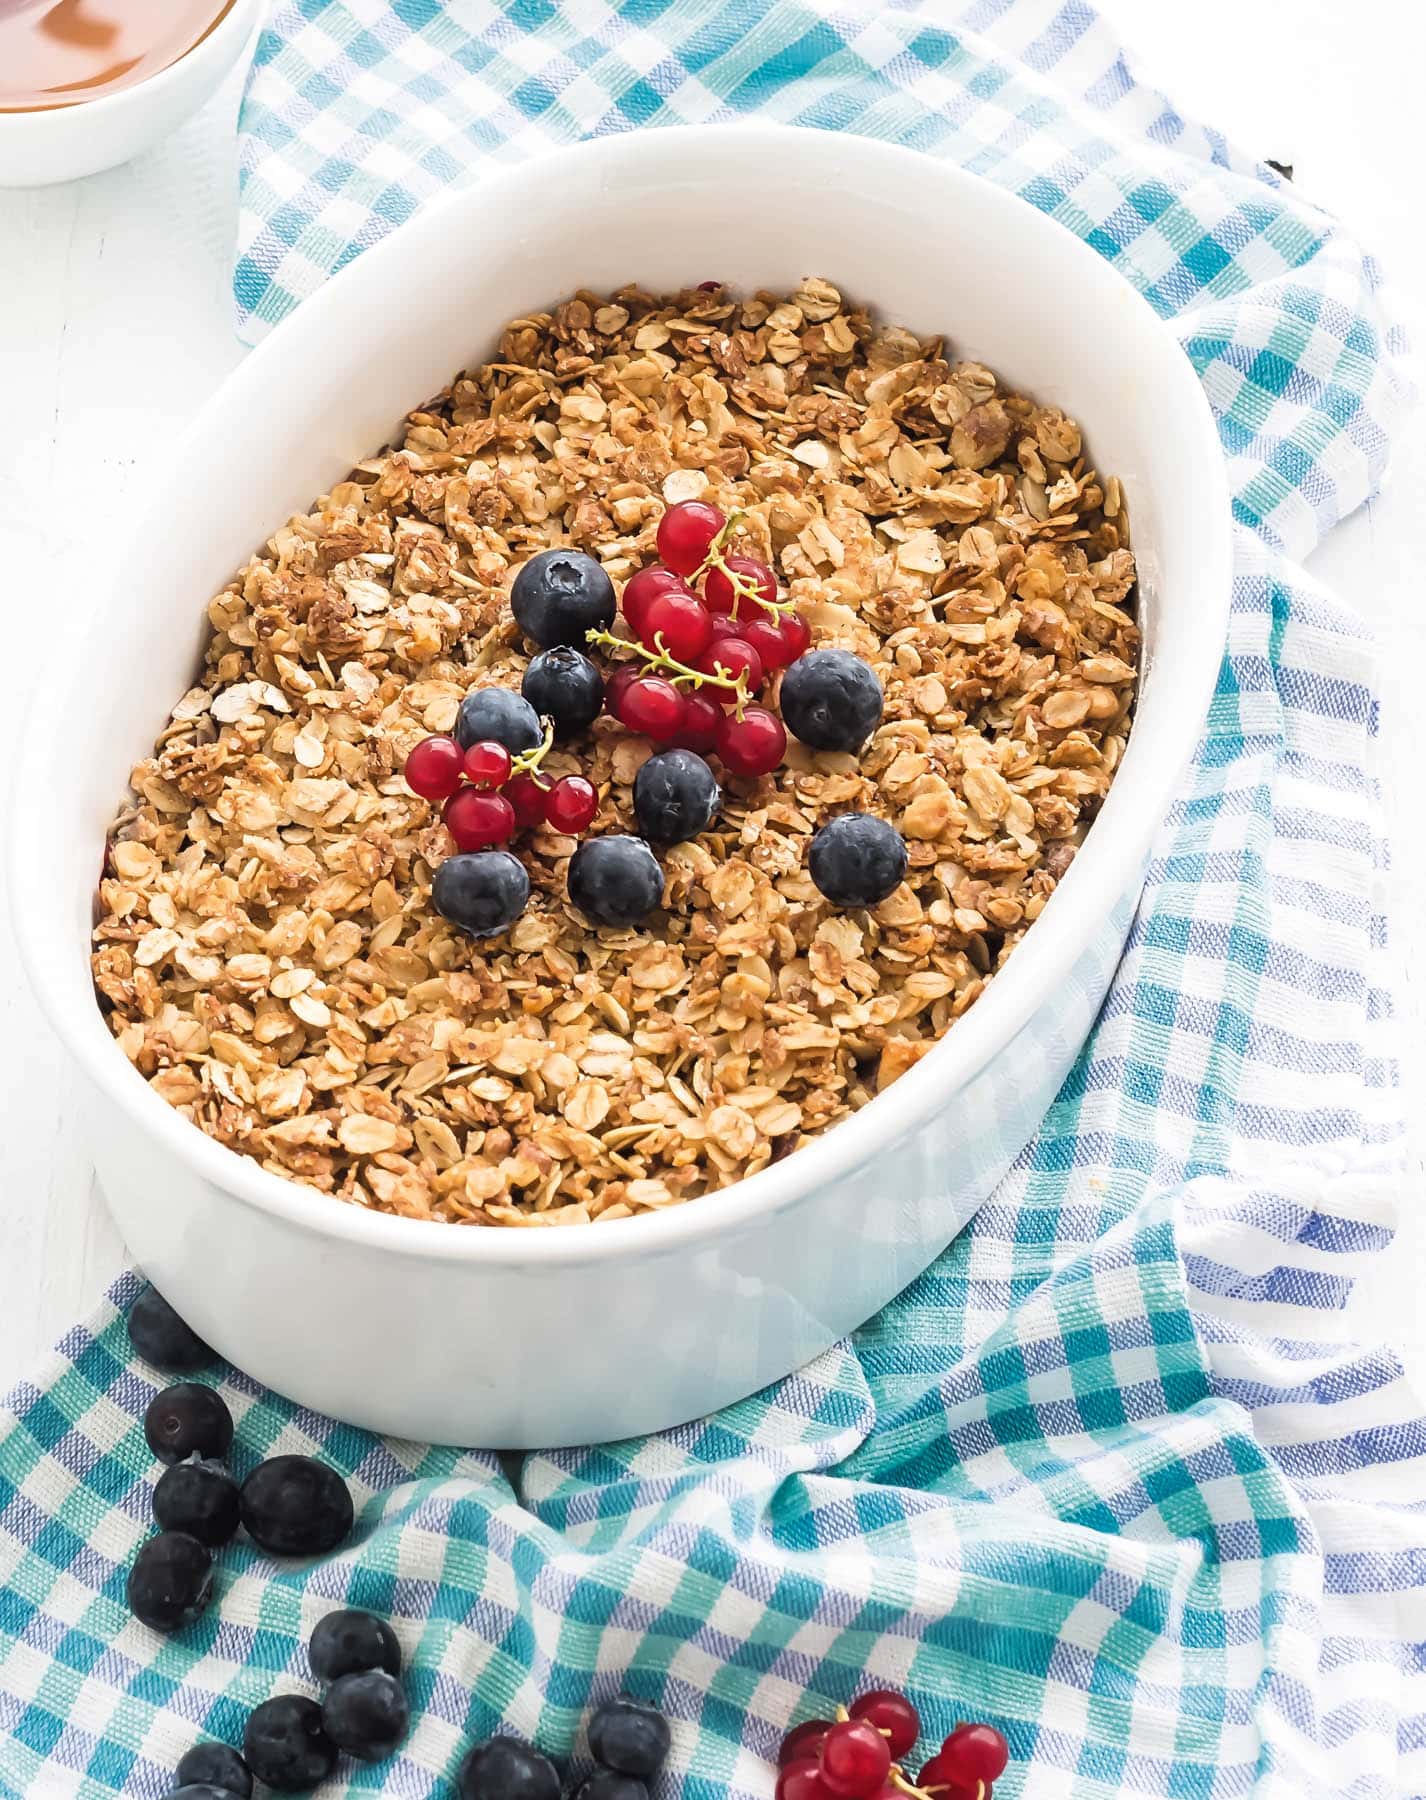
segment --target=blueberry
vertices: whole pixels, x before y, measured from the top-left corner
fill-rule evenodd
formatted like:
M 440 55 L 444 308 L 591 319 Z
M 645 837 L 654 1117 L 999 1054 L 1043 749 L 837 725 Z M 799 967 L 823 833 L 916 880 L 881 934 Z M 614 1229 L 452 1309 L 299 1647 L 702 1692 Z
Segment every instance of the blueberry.
M 168 1800 L 243 1800 L 243 1796 L 226 1787 L 209 1783 L 205 1781 L 186 1785 L 170 1791 Z M 244 1794 L 251 1793 L 249 1788 Z
M 565 548 L 557 548 L 539 553 L 527 561 L 516 574 L 510 594 L 511 610 L 521 630 L 544 649 L 559 645 L 583 646 L 589 630 L 608 629 L 615 617 L 615 595 L 611 579 L 596 558 Z
M 656 1774 L 666 1758 L 670 1742 L 669 1724 L 654 1707 L 627 1696 L 620 1696 L 601 1705 L 593 1714 L 587 1731 L 591 1754 L 604 1768 L 646 1780 Z
M 887 898 L 905 877 L 908 865 L 907 843 L 886 820 L 868 814 L 850 811 L 831 820 L 814 835 L 809 852 L 809 871 L 818 889 L 836 905 L 844 907 L 872 906 Z
M 179 1316 L 158 1291 L 150 1285 L 134 1302 L 128 1316 L 128 1331 L 135 1351 L 154 1367 L 165 1373 L 192 1373 L 207 1367 L 214 1359 L 214 1352 Z
M 857 751 L 881 721 L 884 703 L 882 687 L 870 665 L 844 649 L 811 650 L 792 663 L 783 674 L 779 702 L 784 723 L 793 734 L 812 748 L 827 751 Z
M 232 1539 L 240 1522 L 239 1487 L 221 1464 L 208 1460 L 192 1460 L 166 1469 L 155 1487 L 152 1504 L 155 1519 L 163 1530 L 184 1532 L 213 1548 Z
M 390 1625 L 372 1613 L 354 1609 L 342 1609 L 325 1615 L 314 1628 L 309 1644 L 309 1660 L 314 1676 L 320 1681 L 333 1682 L 345 1675 L 379 1669 L 395 1677 L 401 1672 L 401 1652 Z
M 690 750 L 678 748 L 652 754 L 640 767 L 633 786 L 634 809 L 641 834 L 652 843 L 662 845 L 678 843 L 694 837 L 706 829 L 718 812 L 721 799 L 720 787 L 707 762 Z
M 252 1776 L 240 1754 L 230 1746 L 215 1742 L 202 1742 L 192 1747 L 180 1760 L 175 1771 L 175 1780 L 180 1784 L 205 1784 L 238 1800 L 248 1800 L 252 1792 Z
M 509 688 L 497 686 L 476 688 L 466 695 L 458 711 L 454 734 L 461 748 L 468 749 L 477 742 L 494 741 L 502 744 L 513 754 L 540 744 L 543 735 L 538 715 L 529 701 Z
M 527 666 L 522 682 L 522 694 L 538 714 L 552 720 L 557 738 L 566 738 L 588 727 L 603 709 L 605 688 L 603 678 L 596 664 L 587 656 L 568 645 L 557 645 L 536 655 Z
M 128 1575 L 126 1590 L 128 1605 L 138 1620 L 156 1630 L 170 1632 L 192 1623 L 203 1613 L 211 1597 L 213 1582 L 213 1557 L 206 1547 L 185 1533 L 165 1530 L 141 1545 Z
M 458 1800 L 559 1800 L 561 1789 L 560 1777 L 551 1761 L 538 1750 L 516 1738 L 500 1736 L 478 1743 L 469 1753 L 460 1769 L 457 1782 Z
M 352 1498 L 342 1477 L 331 1467 L 305 1455 L 280 1455 L 260 1463 L 241 1485 L 242 1521 L 249 1535 L 262 1548 L 277 1556 L 317 1556 L 333 1550 L 345 1540 L 354 1523 Z
M 634 1776 L 623 1774 L 611 1769 L 600 1768 L 592 1772 L 576 1788 L 573 1800 L 648 1800 L 648 1789 L 645 1782 Z
M 315 1701 L 303 1695 L 283 1694 L 259 1704 L 250 1715 L 244 1729 L 244 1756 L 256 1779 L 281 1792 L 299 1792 L 315 1787 L 332 1772 L 339 1754 L 323 1728 L 321 1709 Z
M 221 1396 L 208 1386 L 185 1382 L 172 1385 L 153 1398 L 144 1415 L 145 1436 L 152 1453 L 164 1463 L 176 1464 L 190 1457 L 224 1458 L 232 1444 L 234 1426 L 231 1415 Z
M 582 841 L 570 861 L 567 874 L 568 891 L 571 902 L 595 924 L 622 927 L 639 923 L 660 904 L 663 890 L 663 871 L 648 844 L 638 837 L 615 835 Z
M 531 892 L 528 874 L 516 856 L 505 850 L 485 850 L 449 856 L 436 868 L 431 895 L 437 910 L 447 920 L 474 937 L 483 939 L 498 936 L 510 928 L 525 910 Z
M 378 1669 L 344 1675 L 333 1682 L 322 1705 L 322 1721 L 327 1734 L 340 1749 L 361 1760 L 372 1762 L 388 1757 L 405 1738 L 410 1724 L 409 1704 L 399 1681 L 386 1671 Z

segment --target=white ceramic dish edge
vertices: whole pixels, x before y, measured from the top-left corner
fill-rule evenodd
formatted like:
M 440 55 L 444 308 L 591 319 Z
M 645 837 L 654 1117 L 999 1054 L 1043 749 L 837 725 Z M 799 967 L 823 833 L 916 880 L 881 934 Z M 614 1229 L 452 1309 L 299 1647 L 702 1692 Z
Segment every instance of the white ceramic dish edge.
M 133 1076 L 94 1006 L 70 895 L 55 905 L 55 870 L 22 852 L 54 829 L 53 794 L 42 781 L 47 718 L 89 716 L 96 766 L 70 810 L 95 852 L 130 754 L 139 754 L 182 684 L 107 697 L 92 668 L 58 682 L 39 703 L 17 766 L 8 864 L 25 964 L 98 1099 L 100 1172 L 131 1249 L 219 1347 L 259 1378 L 351 1420 L 410 1435 L 516 1445 L 600 1439 L 669 1424 L 722 1403 L 785 1371 L 882 1304 L 947 1242 L 1035 1128 L 1096 1011 L 1127 929 L 1148 849 L 1198 734 L 1222 650 L 1230 580 L 1227 486 L 1210 413 L 1187 361 L 1147 307 L 1091 250 L 1009 195 L 912 153 L 845 136 L 749 125 L 659 131 L 656 160 L 648 137 L 607 139 L 530 162 L 438 203 L 318 292 L 238 370 L 196 423 L 154 495 L 151 518 L 207 520 L 154 555 L 154 530 L 141 523 L 108 614 L 134 628 L 121 653 L 154 671 L 198 651 L 197 593 L 213 588 L 287 509 L 305 502 L 485 340 L 499 319 L 468 237 L 484 230 L 500 245 L 511 309 L 633 275 L 654 285 L 723 272 L 747 287 L 822 272 L 873 300 L 887 319 L 952 331 L 977 305 L 926 237 L 926 212 L 995 247 L 980 279 L 1041 284 L 1062 338 L 1037 350 L 1040 395 L 1077 411 L 1106 469 L 1147 457 L 1143 478 L 1128 470 L 1143 564 L 1149 663 L 1137 727 L 1109 800 L 1051 906 L 982 999 L 933 1052 L 863 1113 L 749 1182 L 661 1215 L 571 1231 L 475 1232 L 361 1212 L 273 1176 L 201 1135 Z M 364 1359 L 343 1334 L 342 1314 L 384 1298 L 412 1360 Z M 1038 315 L 1022 301 L 996 342 L 1005 305 L 983 304 L 964 346 L 1019 381 L 1014 333 Z M 470 327 L 448 324 L 437 301 L 411 302 L 411 271 L 444 270 L 473 291 Z M 277 1250 L 328 1268 L 346 1292 L 261 1292 Z M 236 1298 L 205 1290 L 193 1269 L 195 1237 L 216 1241 L 252 1291 Z M 770 165 L 797 203 L 774 234 L 749 233 L 747 215 Z M 717 192 L 734 227 L 703 226 L 697 249 L 678 239 L 678 210 Z M 419 1394 L 411 1376 L 447 1343 L 467 1373 Z M 1045 375 L 1079 369 L 1095 342 L 1101 407 Z M 406 315 L 366 399 L 353 400 L 350 379 Z M 858 1203 L 856 1182 L 895 1156 L 901 1166 L 879 1186 L 888 1215 Z M 645 1350 L 673 1282 L 678 1317 L 663 1327 L 664 1358 Z M 385 392 L 429 361 L 435 377 L 390 405 Z M 591 1327 L 604 1347 L 587 1375 L 570 1366 Z M 272 394 L 301 397 L 292 418 L 273 422 Z M 1172 443 L 1175 480 L 1153 463 L 1158 441 Z M 253 473 L 265 453 L 305 473 Z M 462 1317 L 467 1299 L 490 1312 L 488 1329 Z M 551 284 L 551 231 L 568 276 Z M 731 1300 L 747 1306 L 745 1331 L 729 1324 Z M 610 1322 L 609 1298 L 630 1322 Z

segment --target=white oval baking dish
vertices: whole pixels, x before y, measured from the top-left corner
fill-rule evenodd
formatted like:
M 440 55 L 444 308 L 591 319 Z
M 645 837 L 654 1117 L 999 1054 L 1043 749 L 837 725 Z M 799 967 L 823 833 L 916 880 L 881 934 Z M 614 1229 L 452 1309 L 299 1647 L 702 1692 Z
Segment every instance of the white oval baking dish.
M 608 1439 L 673 1425 L 733 1400 L 800 1365 L 868 1316 L 921 1271 L 962 1226 L 1036 1129 L 1099 1009 L 1133 913 L 1147 857 L 1200 730 L 1224 643 L 1230 583 L 1229 506 L 1213 421 L 1193 372 L 1169 331 L 1094 252 L 1013 196 L 926 157 L 850 136 L 741 124 L 607 138 L 505 170 L 431 208 L 335 278 L 251 356 L 204 409 L 166 473 L 150 479 L 136 535 L 95 615 L 88 657 L 51 675 L 30 722 L 17 770 L 7 852 L 14 911 L 28 973 L 90 1086 L 93 1153 L 105 1193 L 132 1254 L 198 1330 L 249 1374 L 309 1406 L 402 1437 L 516 1448 Z M 368 1213 L 282 1180 L 207 1138 L 149 1090 L 110 1038 L 91 989 L 86 950 L 102 844 L 132 761 L 146 750 L 197 666 L 207 598 L 273 529 L 387 439 L 403 413 L 488 349 L 504 320 L 581 288 L 610 289 L 634 278 L 658 290 L 712 277 L 781 290 L 822 274 L 893 321 L 932 332 L 1083 422 L 1099 466 L 1124 480 L 1139 558 L 1147 661 L 1136 725 L 1109 800 L 1046 912 L 984 995 L 941 1044 L 872 1105 L 801 1152 L 730 1189 L 663 1213 L 599 1226 L 537 1231 L 471 1230 Z M 66 781 L 52 781 L 55 721 L 69 733 Z

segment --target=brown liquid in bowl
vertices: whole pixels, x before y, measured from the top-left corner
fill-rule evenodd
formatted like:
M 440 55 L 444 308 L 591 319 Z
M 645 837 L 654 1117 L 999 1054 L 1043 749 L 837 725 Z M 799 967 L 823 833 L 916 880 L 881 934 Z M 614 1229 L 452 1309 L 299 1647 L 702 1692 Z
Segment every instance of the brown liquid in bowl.
M 203 0 L 0 0 L 0 112 L 48 110 L 73 105 L 136 85 L 179 60 L 205 38 L 231 9 L 234 0 Z

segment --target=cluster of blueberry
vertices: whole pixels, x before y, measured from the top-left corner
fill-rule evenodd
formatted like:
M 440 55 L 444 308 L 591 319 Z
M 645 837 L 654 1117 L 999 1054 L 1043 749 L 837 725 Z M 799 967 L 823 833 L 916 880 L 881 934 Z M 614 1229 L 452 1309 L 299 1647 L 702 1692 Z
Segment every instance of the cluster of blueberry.
M 261 1547 L 280 1556 L 324 1554 L 346 1539 L 354 1519 L 350 1494 L 334 1470 L 301 1455 L 268 1459 L 239 1488 L 222 1464 L 235 1437 L 232 1417 L 218 1393 L 199 1383 L 179 1382 L 155 1398 L 145 1413 L 146 1440 L 167 1467 L 154 1492 L 154 1511 L 162 1531 L 141 1548 L 129 1577 L 128 1598 L 136 1617 L 156 1630 L 173 1631 L 196 1620 L 212 1597 L 212 1550 L 230 1540 L 241 1524 Z M 244 1724 L 242 1751 L 211 1740 L 193 1746 L 177 1765 L 169 1800 L 250 1800 L 255 1779 L 282 1793 L 307 1792 L 331 1776 L 341 1752 L 371 1763 L 393 1754 L 411 1726 L 398 1641 L 389 1624 L 370 1612 L 342 1608 L 320 1619 L 307 1646 L 311 1672 L 328 1690 L 320 1702 L 301 1694 L 279 1694 L 255 1707 Z M 595 1709 L 587 1731 L 595 1769 L 579 1783 L 570 1800 L 648 1800 L 647 1784 L 663 1766 L 671 1742 L 668 1723 L 652 1706 L 621 1695 Z M 500 1735 L 472 1747 L 456 1778 L 459 1800 L 561 1800 L 565 1784 L 551 1759 L 520 1739 Z M 165 1373 L 195 1373 L 213 1362 L 213 1352 L 152 1287 L 131 1308 L 128 1330 L 137 1353 Z
M 590 1717 L 587 1736 L 595 1768 L 572 1789 L 570 1800 L 648 1800 L 648 1785 L 662 1768 L 671 1742 L 668 1723 L 654 1707 L 622 1694 L 598 1707 Z M 458 1800 L 560 1800 L 566 1786 L 555 1763 L 539 1749 L 517 1738 L 501 1735 L 476 1744 L 463 1762 L 457 1781 Z
M 610 835 L 579 845 L 569 864 L 570 899 L 594 924 L 635 926 L 660 904 L 663 875 L 651 846 L 677 843 L 707 828 L 721 805 L 721 788 L 704 757 L 715 753 L 730 774 L 750 779 L 779 766 L 790 730 L 814 750 L 856 752 L 881 722 L 885 697 L 870 665 L 844 649 L 811 650 L 808 627 L 765 563 L 724 551 L 735 520 L 705 502 L 683 502 L 667 509 L 657 530 L 658 563 L 638 571 L 625 586 L 621 604 L 630 638 L 611 632 L 617 610 L 613 582 L 596 558 L 563 548 L 541 552 L 522 566 L 511 588 L 515 623 L 541 648 L 526 669 L 520 694 L 498 687 L 476 689 L 463 700 L 452 736 L 428 737 L 412 749 L 403 772 L 414 793 L 444 804 L 443 819 L 458 848 L 437 870 L 432 897 L 441 914 L 474 937 L 494 937 L 514 923 L 529 902 L 529 873 L 505 846 L 519 827 L 549 826 L 577 836 L 598 814 L 599 794 L 583 775 L 545 781 L 538 769 L 553 742 L 586 729 L 602 711 L 666 748 L 648 760 L 635 783 L 634 804 L 640 835 Z M 907 872 L 906 843 L 889 823 L 867 813 L 847 813 L 829 822 L 813 839 L 808 868 L 817 887 L 837 906 L 872 906 L 890 894 Z M 780 669 L 780 716 L 754 701 L 769 675 Z M 587 652 L 592 646 L 627 656 L 606 678 Z
M 313 1676 L 329 1688 L 321 1703 L 301 1694 L 278 1695 L 256 1706 L 245 1722 L 242 1753 L 221 1742 L 201 1741 L 180 1758 L 169 1800 L 251 1800 L 254 1778 L 280 1793 L 308 1792 L 332 1774 L 341 1751 L 371 1763 L 391 1755 L 406 1736 L 410 1721 L 409 1707 L 400 1679 L 401 1651 L 389 1624 L 369 1613 L 345 1608 L 324 1616 L 313 1630 L 308 1653 Z
M 992 1785 L 1008 1765 L 1009 1749 L 1003 1734 L 987 1724 L 958 1724 L 912 1783 L 900 1765 L 918 1743 L 922 1728 L 918 1712 L 904 1696 L 891 1690 L 878 1690 L 860 1696 L 834 1720 L 815 1718 L 793 1728 L 786 1734 L 780 1750 L 776 1800 L 902 1800 L 991 1800 Z
M 165 1467 L 151 1498 L 158 1532 L 138 1549 L 125 1588 L 130 1609 L 144 1624 L 161 1631 L 176 1631 L 201 1616 L 212 1595 L 215 1550 L 230 1541 L 241 1525 L 253 1541 L 274 1556 L 319 1556 L 338 1546 L 350 1532 L 355 1517 L 350 1492 L 335 1470 L 311 1457 L 289 1454 L 263 1460 L 239 1486 L 224 1464 L 235 1434 L 232 1417 L 220 1394 L 206 1385 L 182 1380 L 157 1394 L 146 1410 L 143 1429 L 150 1448 Z M 131 1311 L 130 1330 L 136 1349 L 156 1367 L 169 1373 L 192 1373 L 210 1363 L 213 1354 L 154 1290 L 148 1290 Z

